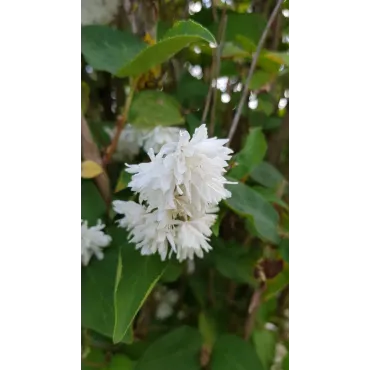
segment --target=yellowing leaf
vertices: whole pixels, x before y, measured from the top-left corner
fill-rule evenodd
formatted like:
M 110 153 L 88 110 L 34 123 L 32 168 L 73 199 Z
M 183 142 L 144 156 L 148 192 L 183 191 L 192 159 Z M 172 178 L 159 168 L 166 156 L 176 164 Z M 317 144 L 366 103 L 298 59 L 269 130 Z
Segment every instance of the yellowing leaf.
M 96 177 L 102 173 L 103 171 L 102 167 L 94 161 L 88 160 L 81 163 L 81 177 L 86 179 L 90 179 Z

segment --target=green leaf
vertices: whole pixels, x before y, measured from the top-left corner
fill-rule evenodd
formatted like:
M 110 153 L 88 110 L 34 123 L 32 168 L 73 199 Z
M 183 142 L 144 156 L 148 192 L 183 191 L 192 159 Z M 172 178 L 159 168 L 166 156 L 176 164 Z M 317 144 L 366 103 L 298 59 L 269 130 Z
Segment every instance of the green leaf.
M 109 72 L 115 75 L 123 66 L 127 65 L 142 51 L 148 47 L 146 43 L 127 31 L 120 31 L 107 26 L 99 25 L 90 25 L 88 26 L 83 26 L 81 30 L 81 50 L 86 60 L 94 69 Z
M 279 245 L 279 247 L 280 253 L 282 257 L 285 262 L 289 263 L 289 239 L 282 239 Z
M 130 358 L 125 355 L 121 354 L 118 354 L 113 356 L 107 368 L 107 370 L 133 370 L 135 364 Z
M 135 250 L 134 244 L 127 244 L 127 234 L 118 229 L 115 237 L 121 239 L 122 247 L 120 251 L 122 262 L 122 270 L 116 285 L 114 299 L 115 321 L 113 333 L 113 342 L 118 343 L 123 339 L 130 327 L 136 315 L 165 269 L 167 264 L 160 261 L 159 256 L 155 255 L 147 256 L 142 256 L 139 251 Z
M 95 69 L 109 72 L 119 77 L 132 76 L 138 76 L 152 68 L 164 62 L 169 59 L 178 52 L 193 42 L 201 40 L 214 43 L 216 42 L 213 36 L 209 31 L 199 24 L 191 20 L 177 22 L 170 30 L 166 32 L 163 38 L 154 45 L 149 46 L 141 40 L 127 32 L 117 30 L 104 26 L 88 26 L 82 27 L 82 52 L 89 64 Z
M 82 311 L 81 316 L 82 326 L 93 330 L 99 333 L 111 338 L 113 333 L 114 319 L 114 288 L 118 265 L 119 248 L 113 244 L 104 250 L 104 259 L 100 261 L 92 259 L 88 266 L 82 268 L 81 277 L 81 295 L 82 293 L 81 303 Z
M 263 162 L 256 166 L 251 173 L 251 178 L 255 181 L 268 188 L 277 189 L 281 184 L 284 179 L 284 177 L 274 166 L 267 162 Z
M 235 185 L 227 185 L 228 190 L 230 190 L 232 194 L 231 198 L 225 200 L 225 203 L 236 213 L 243 217 L 246 217 L 251 219 L 257 231 L 262 238 L 274 243 L 278 243 L 279 239 L 277 231 L 277 227 L 279 222 L 279 216 L 273 206 L 268 202 L 257 192 L 250 187 L 242 183 L 239 183 Z
M 161 281 L 169 283 L 169 282 L 173 282 L 177 280 L 180 276 L 184 269 L 182 264 L 179 261 L 175 259 L 171 259 L 168 263 L 166 268 L 161 278 Z
M 282 364 L 282 369 L 285 370 L 289 370 L 289 351 L 288 353 L 284 358 Z
M 252 188 L 264 197 L 264 199 L 273 204 L 279 205 L 281 207 L 287 210 L 289 208 L 286 202 L 285 202 L 277 196 L 275 190 L 270 188 L 267 188 L 256 186 Z
M 191 276 L 188 281 L 190 289 L 191 289 L 192 293 L 197 301 L 201 307 L 205 307 L 206 305 L 207 289 L 207 284 L 205 280 L 200 278 L 199 276 Z
M 205 28 L 201 25 L 191 20 L 176 22 L 172 28 L 165 33 L 164 37 L 155 44 L 148 47 L 139 53 L 131 63 L 121 68 L 117 75 L 120 77 L 129 76 L 137 76 L 162 63 L 169 59 L 178 52 L 192 43 L 201 40 L 209 42 L 216 43 L 214 36 Z
M 115 293 L 118 278 L 122 276 L 122 266 L 120 258 L 120 249 L 123 243 L 128 243 L 126 238 L 116 238 L 122 231 L 113 227 L 106 229 L 107 233 L 112 236 L 112 244 L 104 250 L 104 259 L 100 261 L 93 258 L 88 266 L 82 268 L 81 277 L 81 305 L 82 311 L 81 315 L 82 327 L 91 329 L 109 338 L 112 338 L 115 321 L 114 301 L 115 297 Z M 129 327 L 121 341 L 125 343 L 131 343 L 133 339 L 132 327 Z
M 240 179 L 251 172 L 257 165 L 261 163 L 266 153 L 267 147 L 267 143 L 264 135 L 261 128 L 251 128 L 249 134 L 247 137 L 246 142 L 243 148 L 235 157 L 237 164 L 229 173 L 230 176 L 234 178 Z
M 180 105 L 174 98 L 164 92 L 151 90 L 146 90 L 135 95 L 131 107 L 129 114 L 129 120 L 131 124 L 141 128 L 153 128 L 158 125 L 162 126 L 166 126 L 183 124 L 185 120 L 180 111 Z
M 216 340 L 217 334 L 217 324 L 215 319 L 209 312 L 203 311 L 199 313 L 198 319 L 198 323 L 199 331 L 201 334 L 203 338 L 203 343 L 209 347 L 210 349 L 213 346 Z
M 120 173 L 119 177 L 117 181 L 115 189 L 115 193 L 119 192 L 125 189 L 127 189 L 126 188 L 128 184 L 131 180 L 132 175 L 128 173 L 127 173 L 125 169 L 123 169 Z
M 268 116 L 270 116 L 275 110 L 275 101 L 272 95 L 267 93 L 260 93 L 258 96 L 258 102 L 257 111 L 261 111 L 267 115 Z
M 266 19 L 262 15 L 254 13 L 239 14 L 235 13 L 232 13 L 228 15 L 227 27 L 226 28 L 225 37 L 226 41 L 238 40 L 238 37 L 241 35 L 249 39 L 251 43 L 257 44 L 265 28 L 266 24 Z M 212 28 L 216 30 L 218 25 L 214 24 Z
M 93 180 L 81 180 L 81 220 L 88 220 L 88 226 L 90 227 L 96 225 L 97 220 L 103 217 L 106 210 L 106 206 L 104 201 L 101 196 L 99 191 L 96 186 Z
M 105 366 L 104 365 L 106 364 L 105 357 L 104 353 L 100 350 L 93 348 L 89 347 L 86 357 L 84 355 L 81 364 L 81 370 L 94 370 L 96 369 L 96 365 L 100 365 L 104 370 Z
M 199 358 L 199 353 L 201 346 L 201 336 L 196 329 L 184 326 L 174 330 L 168 334 L 155 341 L 145 352 L 136 365 L 134 370 L 163 370 L 167 369 L 186 370 L 200 370 Z
M 240 338 L 234 335 L 223 335 L 217 340 L 212 352 L 211 365 L 211 370 L 264 370 L 263 366 L 258 356 L 254 347 L 251 342 L 247 342 Z
M 178 83 L 178 87 L 175 95 L 179 102 L 183 105 L 192 107 L 203 108 L 204 100 L 207 94 L 208 90 L 208 86 L 204 82 L 193 77 L 189 73 L 185 73 Z
M 244 50 L 234 43 L 232 42 L 226 42 L 222 50 L 222 54 L 221 57 L 224 58 L 243 58 L 249 55 L 249 53 Z
M 282 271 L 272 279 L 268 280 L 267 281 L 266 285 L 266 289 L 263 295 L 265 301 L 273 298 L 277 296 L 289 283 L 289 268 L 288 264 L 284 263 L 284 267 Z
M 262 255 L 262 249 L 258 248 L 257 252 L 254 250 L 250 250 L 251 253 L 240 245 L 228 242 L 228 246 L 222 246 L 222 242 L 218 239 L 216 245 L 212 253 L 212 258 L 215 264 L 216 269 L 224 276 L 239 283 L 247 283 L 253 285 L 257 284 L 254 275 L 254 268 L 257 261 Z
M 272 81 L 274 77 L 272 74 L 261 70 L 257 70 L 252 76 L 249 86 L 251 90 L 257 90 L 261 88 Z
M 274 332 L 263 329 L 264 330 L 254 330 L 252 335 L 252 339 L 255 345 L 257 353 L 262 363 L 265 370 L 269 370 L 273 362 L 275 354 L 276 339 L 276 335 Z
M 288 66 L 289 62 L 289 57 L 287 53 L 272 52 L 267 50 L 262 50 L 260 55 L 258 59 L 257 66 L 267 72 L 278 74 L 280 69 L 281 65 L 285 65 Z
M 246 52 L 251 54 L 252 53 L 256 51 L 256 44 L 250 39 L 242 35 L 237 35 L 236 38 L 237 42 Z

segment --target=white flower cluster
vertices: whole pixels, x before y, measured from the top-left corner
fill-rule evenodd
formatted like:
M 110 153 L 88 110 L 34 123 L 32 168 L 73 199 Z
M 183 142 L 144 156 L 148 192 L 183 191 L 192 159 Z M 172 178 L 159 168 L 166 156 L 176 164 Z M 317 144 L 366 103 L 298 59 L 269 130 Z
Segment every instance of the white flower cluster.
M 163 145 L 156 156 L 151 148 L 148 152 L 151 162 L 128 166 L 127 172 L 133 174 L 132 180 L 128 185 L 135 192 L 139 193 L 139 204 L 132 201 L 113 201 L 114 211 L 125 216 L 119 222 L 119 226 L 129 230 L 130 242 L 137 244 L 135 249 L 140 249 L 143 255 L 159 254 L 163 261 L 174 252 L 178 260 L 193 259 L 195 255 L 201 258 L 212 248 L 208 243 L 212 233 L 211 228 L 216 219 L 217 205 L 221 200 L 230 197 L 231 193 L 223 186 L 229 182 L 223 176 L 227 162 L 231 157 L 232 150 L 224 146 L 228 139 L 208 138 L 206 125 L 202 124 L 195 132 L 192 139 L 187 131 L 180 131 L 177 140 Z
M 161 286 L 156 289 L 153 295 L 155 300 L 158 302 L 156 309 L 155 315 L 158 320 L 164 320 L 169 317 L 174 313 L 174 305 L 178 302 L 179 296 L 178 292 L 174 290 L 168 290 L 165 286 Z
M 131 160 L 139 153 L 141 146 L 147 153 L 151 147 L 155 153 L 158 153 L 163 145 L 170 142 L 176 141 L 179 133 L 180 129 L 176 127 L 166 127 L 158 126 L 150 130 L 138 129 L 128 123 L 120 134 L 116 151 L 113 155 L 113 159 L 120 161 Z M 116 129 L 106 127 L 105 130 L 111 139 L 115 136 Z
M 98 260 L 103 259 L 104 255 L 101 249 L 108 246 L 111 242 L 112 238 L 108 235 L 103 232 L 105 225 L 98 219 L 97 225 L 89 228 L 87 221 L 82 221 L 81 228 L 81 249 L 82 265 L 87 266 L 92 256 L 95 255 Z
M 107 24 L 114 20 L 115 17 L 118 13 L 120 1 L 118 0 L 81 0 L 81 25 L 100 24 Z

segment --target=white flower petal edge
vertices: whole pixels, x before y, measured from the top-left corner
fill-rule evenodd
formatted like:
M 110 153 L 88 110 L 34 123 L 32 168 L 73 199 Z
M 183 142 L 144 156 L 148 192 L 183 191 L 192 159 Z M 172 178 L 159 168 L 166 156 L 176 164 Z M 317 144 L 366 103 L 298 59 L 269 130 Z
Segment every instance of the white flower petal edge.
M 176 127 L 167 127 L 157 126 L 152 130 L 145 132 L 143 138 L 143 143 L 144 141 L 143 147 L 146 152 L 153 148 L 154 153 L 158 153 L 164 144 L 177 141 L 180 129 Z
M 81 228 L 81 258 L 83 266 L 87 266 L 92 256 L 95 255 L 98 260 L 104 259 L 104 255 L 101 249 L 107 247 L 111 242 L 111 237 L 102 231 L 106 227 L 99 219 L 96 225 L 89 228 L 87 221 L 82 221 Z
M 154 153 L 158 153 L 163 145 L 177 140 L 180 129 L 176 127 L 166 127 L 158 126 L 151 130 L 144 130 L 136 128 L 130 124 L 126 124 L 124 128 L 120 134 L 116 150 L 113 155 L 113 159 L 121 162 L 127 160 L 131 160 L 139 154 L 141 146 L 147 153 L 152 147 Z M 108 135 L 112 140 L 116 131 L 117 130 L 105 126 L 104 130 Z
M 224 146 L 228 139 L 208 138 L 205 124 L 196 129 L 192 138 L 187 131 L 180 131 L 177 140 L 163 145 L 156 156 L 152 148 L 147 151 L 151 162 L 134 165 L 128 165 L 127 172 L 133 174 L 131 182 L 127 185 L 135 192 L 139 194 L 139 204 L 132 202 L 114 201 L 113 206 L 116 212 L 125 215 L 122 219 L 118 221 L 120 227 L 128 228 L 131 242 L 136 244 L 136 249 L 140 249 L 143 255 L 158 253 L 163 260 L 175 253 L 178 260 L 193 260 L 194 255 L 202 259 L 204 253 L 212 249 L 208 242 L 212 233 L 211 228 L 216 219 L 217 206 L 220 201 L 231 196 L 230 192 L 225 188 L 225 184 L 234 184 L 225 179 L 222 175 L 226 172 L 227 162 L 231 157 L 232 150 Z

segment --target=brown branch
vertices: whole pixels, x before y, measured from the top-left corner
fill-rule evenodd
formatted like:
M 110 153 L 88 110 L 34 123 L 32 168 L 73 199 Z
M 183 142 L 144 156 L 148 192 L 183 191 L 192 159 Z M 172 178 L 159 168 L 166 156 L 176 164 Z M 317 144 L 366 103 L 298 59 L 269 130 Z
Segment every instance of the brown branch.
M 85 160 L 89 160 L 93 161 L 97 163 L 101 166 L 103 165 L 99 150 L 97 146 L 93 140 L 89 127 L 83 114 L 81 114 L 81 138 L 82 158 Z M 100 192 L 103 198 L 108 205 L 110 202 L 110 186 L 109 177 L 105 171 L 95 178 L 95 181 Z
M 231 146 L 230 145 L 233 137 L 237 128 L 242 111 L 243 107 L 248 96 L 249 91 L 249 87 L 252 76 L 256 67 L 259 56 L 267 36 L 272 24 L 274 20 L 277 15 L 283 0 L 277 0 L 276 6 L 271 14 L 267 24 L 263 32 L 253 57 L 252 61 L 245 84 L 239 104 L 235 115 L 228 135 L 229 141 L 227 145 Z
M 108 147 L 105 154 L 103 161 L 104 167 L 110 162 L 111 158 L 117 147 L 120 135 L 127 121 L 129 111 L 132 101 L 136 87 L 137 80 L 132 80 L 130 86 L 130 90 L 129 94 L 126 99 L 122 114 L 117 117 L 116 126 L 116 130 L 113 138 L 111 143 Z
M 245 321 L 244 330 L 244 339 L 247 340 L 249 339 L 254 327 L 258 310 L 262 300 L 262 295 L 266 288 L 266 286 L 264 282 L 262 282 L 260 286 L 255 290 L 252 296 L 248 309 L 247 317 Z

